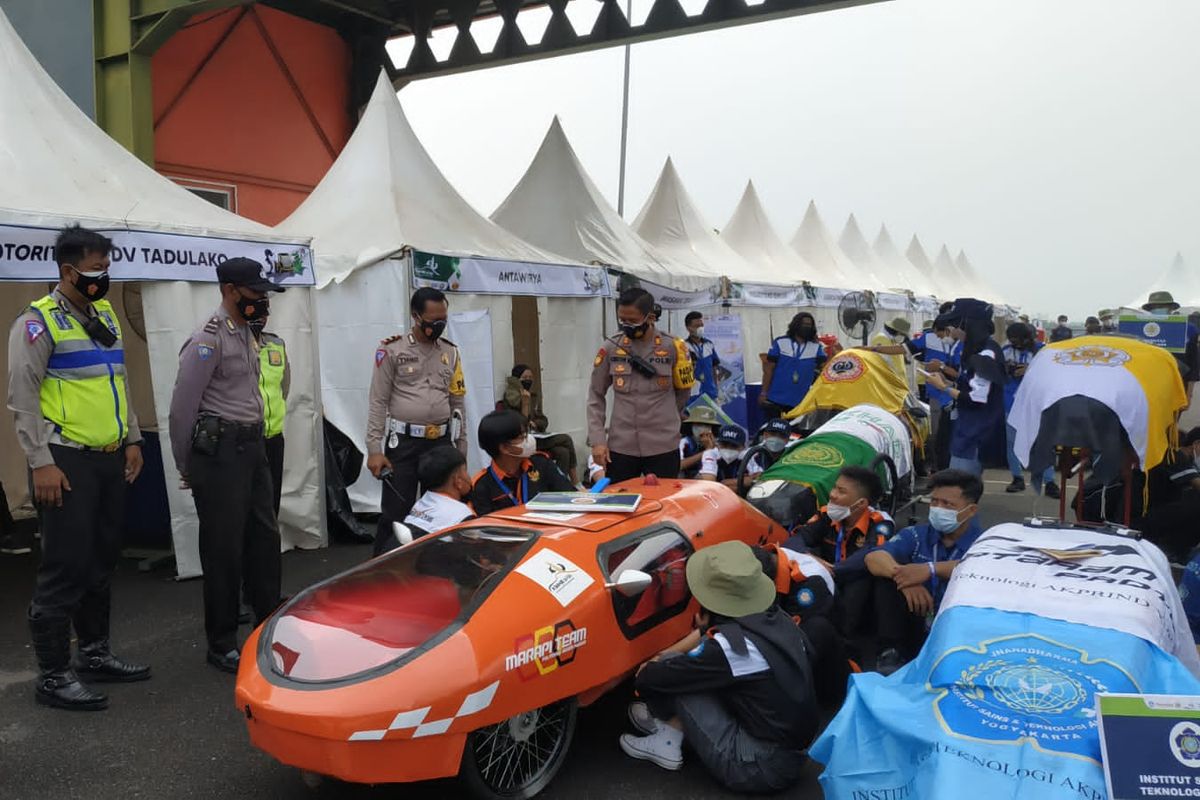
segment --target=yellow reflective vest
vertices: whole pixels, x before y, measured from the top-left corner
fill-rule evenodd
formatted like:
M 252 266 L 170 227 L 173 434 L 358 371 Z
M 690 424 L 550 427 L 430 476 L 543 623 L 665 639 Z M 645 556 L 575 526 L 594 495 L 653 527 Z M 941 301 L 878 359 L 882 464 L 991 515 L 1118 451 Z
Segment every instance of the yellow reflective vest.
M 273 334 L 263 333 L 262 344 L 259 352 L 260 366 L 259 388 L 263 399 L 264 417 L 264 436 L 270 438 L 283 433 L 286 410 L 286 401 L 283 384 L 287 366 L 287 357 L 283 340 Z
M 40 390 L 40 406 L 43 417 L 53 423 L 60 434 L 71 441 L 91 447 L 102 447 L 122 441 L 128 434 L 128 414 L 123 337 L 116 313 L 107 300 L 94 301 L 93 306 L 99 318 L 118 338 L 113 347 L 105 348 L 90 337 L 77 319 L 60 306 L 51 294 L 30 304 L 42 317 L 54 346 Z

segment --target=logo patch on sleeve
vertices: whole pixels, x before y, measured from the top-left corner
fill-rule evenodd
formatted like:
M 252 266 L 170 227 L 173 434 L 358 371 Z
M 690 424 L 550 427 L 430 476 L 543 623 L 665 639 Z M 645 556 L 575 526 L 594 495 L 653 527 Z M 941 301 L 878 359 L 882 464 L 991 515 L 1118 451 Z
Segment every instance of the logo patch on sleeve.
M 374 358 L 376 367 L 379 367 L 387 357 L 387 352 L 383 349 L 377 349 Z
M 280 352 L 273 350 L 268 352 L 268 358 L 270 366 L 279 367 L 283 365 L 283 357 Z
M 207 360 L 212 356 L 214 351 L 211 346 L 204 344 L 198 344 L 197 347 L 198 356 L 202 361 Z
M 33 344 L 46 330 L 45 326 L 40 320 L 28 320 L 25 324 L 25 330 L 28 343 Z

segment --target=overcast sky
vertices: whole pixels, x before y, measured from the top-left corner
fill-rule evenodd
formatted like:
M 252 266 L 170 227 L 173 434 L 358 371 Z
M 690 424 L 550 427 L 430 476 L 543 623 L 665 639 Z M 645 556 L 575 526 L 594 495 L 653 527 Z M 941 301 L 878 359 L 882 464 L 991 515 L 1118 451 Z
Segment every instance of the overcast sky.
M 1008 298 L 1032 310 L 1081 316 L 1145 293 L 1178 251 L 1200 268 L 1200 109 L 1194 96 L 1200 64 L 1200 3 L 1193 0 L 893 0 L 876 4 L 670 39 L 634 46 L 625 218 L 635 218 L 668 154 L 713 227 L 724 226 L 748 179 L 753 179 L 781 236 L 790 239 L 809 199 L 815 199 L 835 236 L 852 211 L 871 238 L 885 220 L 902 249 L 915 231 L 933 257 L 943 242 L 966 254 Z M 623 50 L 615 49 L 415 82 L 399 94 L 419 136 L 452 182 L 480 210 L 489 215 L 521 176 L 556 113 L 591 176 L 616 206 Z

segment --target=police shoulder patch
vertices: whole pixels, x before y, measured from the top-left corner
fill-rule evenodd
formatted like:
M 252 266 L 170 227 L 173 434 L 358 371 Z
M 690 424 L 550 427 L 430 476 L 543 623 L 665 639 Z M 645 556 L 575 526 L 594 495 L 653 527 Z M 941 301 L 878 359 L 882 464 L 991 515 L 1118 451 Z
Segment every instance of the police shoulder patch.
M 46 330 L 44 323 L 39 320 L 27 320 L 25 324 L 25 329 L 27 341 L 30 344 L 34 343 Z
M 219 330 L 219 325 L 220 321 L 218 316 L 213 316 L 207 321 L 203 327 L 204 331 L 211 334 L 216 334 Z
M 604 347 L 600 347 L 594 361 L 594 367 L 600 366 L 603 362 L 607 355 L 607 351 Z
M 385 346 L 397 341 L 402 338 L 404 334 L 397 334 L 390 337 L 381 340 L 381 345 Z
M 203 361 L 207 360 L 213 355 L 214 349 L 212 346 L 202 343 L 197 343 L 197 349 L 198 357 Z
M 380 348 L 375 351 L 374 359 L 376 367 L 379 367 L 384 361 L 387 357 L 387 352 L 384 348 Z

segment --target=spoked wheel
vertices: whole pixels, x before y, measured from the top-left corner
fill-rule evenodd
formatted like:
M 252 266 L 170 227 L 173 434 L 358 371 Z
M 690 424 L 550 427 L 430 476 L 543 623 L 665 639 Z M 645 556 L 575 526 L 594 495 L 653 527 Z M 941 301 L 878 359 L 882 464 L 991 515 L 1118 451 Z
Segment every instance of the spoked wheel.
M 573 697 L 541 708 L 525 712 L 492 726 L 475 731 L 468 737 L 463 757 L 462 777 L 475 795 L 485 799 L 526 800 L 535 796 L 549 784 L 565 760 L 576 724 L 577 706 Z

